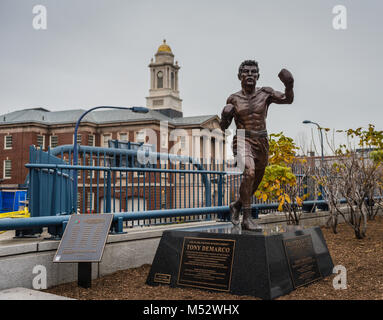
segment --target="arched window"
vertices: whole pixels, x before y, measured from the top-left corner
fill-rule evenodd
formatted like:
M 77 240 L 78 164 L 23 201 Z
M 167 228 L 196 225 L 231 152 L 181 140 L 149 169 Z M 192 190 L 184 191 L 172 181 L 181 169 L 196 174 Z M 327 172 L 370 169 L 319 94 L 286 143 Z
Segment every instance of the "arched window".
M 157 74 L 157 88 L 163 88 L 163 72 L 161 71 L 160 70 Z
M 171 72 L 171 89 L 173 89 L 174 91 L 175 87 L 175 79 L 174 72 Z

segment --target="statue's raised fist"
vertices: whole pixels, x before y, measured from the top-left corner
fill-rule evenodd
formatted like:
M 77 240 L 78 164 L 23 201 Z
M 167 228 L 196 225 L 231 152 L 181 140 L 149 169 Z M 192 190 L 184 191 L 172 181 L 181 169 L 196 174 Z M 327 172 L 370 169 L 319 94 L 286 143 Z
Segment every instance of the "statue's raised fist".
M 291 72 L 286 69 L 283 69 L 279 72 L 278 76 L 280 80 L 284 83 L 286 87 L 290 87 L 293 86 L 294 82 L 294 79 L 291 73 Z

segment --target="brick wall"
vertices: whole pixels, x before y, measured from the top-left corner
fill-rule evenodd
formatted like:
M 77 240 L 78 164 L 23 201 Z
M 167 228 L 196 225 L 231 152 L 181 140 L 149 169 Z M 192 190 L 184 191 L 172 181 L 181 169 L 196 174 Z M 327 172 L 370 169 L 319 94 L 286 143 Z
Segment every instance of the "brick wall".
M 50 136 L 54 135 L 58 137 L 58 145 L 62 145 L 73 144 L 74 124 L 67 124 L 50 126 L 42 124 L 38 125 L 32 124 L 24 124 L 17 126 L 12 125 L 6 126 L 0 126 L 0 179 L 2 179 L 0 186 L 23 184 L 29 171 L 25 168 L 25 164 L 29 163 L 29 146 L 38 144 L 38 136 L 43 134 L 45 142 L 43 151 L 46 151 L 50 145 Z M 98 126 L 86 124 L 82 125 L 79 129 L 78 134 L 81 134 L 81 145 L 88 145 L 88 136 L 94 134 L 95 146 L 103 146 L 103 134 L 111 134 L 111 139 L 119 139 L 119 132 L 128 133 L 129 141 L 136 141 L 136 132 L 140 130 L 149 128 L 154 130 L 157 135 L 157 151 L 162 152 L 167 152 L 173 147 L 176 142 L 169 141 L 167 150 L 161 148 L 160 134 L 159 125 L 155 123 L 151 124 L 141 125 L 134 124 L 128 125 L 117 124 L 113 125 Z M 12 168 L 11 179 L 3 179 L 4 169 L 4 160 L 12 160 Z M 7 135 L 12 135 L 12 149 L 4 149 L 4 137 Z M 191 129 L 189 130 L 191 135 Z

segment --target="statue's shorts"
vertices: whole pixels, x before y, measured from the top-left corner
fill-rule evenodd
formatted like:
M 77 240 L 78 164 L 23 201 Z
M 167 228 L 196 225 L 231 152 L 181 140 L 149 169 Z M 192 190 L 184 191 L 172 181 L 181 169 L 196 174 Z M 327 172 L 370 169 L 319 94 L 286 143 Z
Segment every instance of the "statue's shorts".
M 234 155 L 236 158 L 237 166 L 241 168 L 246 169 L 246 167 L 249 167 L 249 162 L 251 163 L 250 167 L 251 167 L 257 170 L 264 169 L 268 165 L 268 161 L 269 143 L 267 135 L 267 131 L 253 131 L 243 130 L 245 134 L 237 132 L 237 135 L 234 136 L 232 146 Z

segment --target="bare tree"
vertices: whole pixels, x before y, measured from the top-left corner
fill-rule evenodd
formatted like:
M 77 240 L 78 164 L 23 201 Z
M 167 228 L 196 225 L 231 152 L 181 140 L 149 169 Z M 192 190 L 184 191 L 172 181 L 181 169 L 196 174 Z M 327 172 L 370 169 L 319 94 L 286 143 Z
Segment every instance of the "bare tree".
M 366 236 L 367 226 L 367 221 L 374 218 L 381 206 L 375 206 L 375 201 L 377 192 L 381 192 L 383 153 L 382 149 L 383 143 L 383 131 L 376 131 L 372 124 L 366 131 L 361 128 L 355 130 L 351 129 L 346 131 L 347 137 L 347 145 L 342 145 L 335 151 L 336 157 L 331 165 L 324 168 L 326 175 L 316 177 L 326 191 L 326 195 L 330 206 L 331 227 L 336 231 L 337 215 L 341 215 L 348 224 L 353 228 L 356 238 L 361 239 Z M 348 218 L 340 206 L 339 198 L 344 199 L 348 209 Z M 375 150 L 372 154 L 370 150 Z
M 339 213 L 337 209 L 341 207 L 340 198 L 340 188 L 338 173 L 336 167 L 332 161 L 327 160 L 321 163 L 321 167 L 314 168 L 312 175 L 317 183 L 317 186 L 321 185 L 324 198 L 326 199 L 329 207 L 329 217 L 326 222 L 326 226 L 331 228 L 334 233 L 337 234 L 338 219 Z

